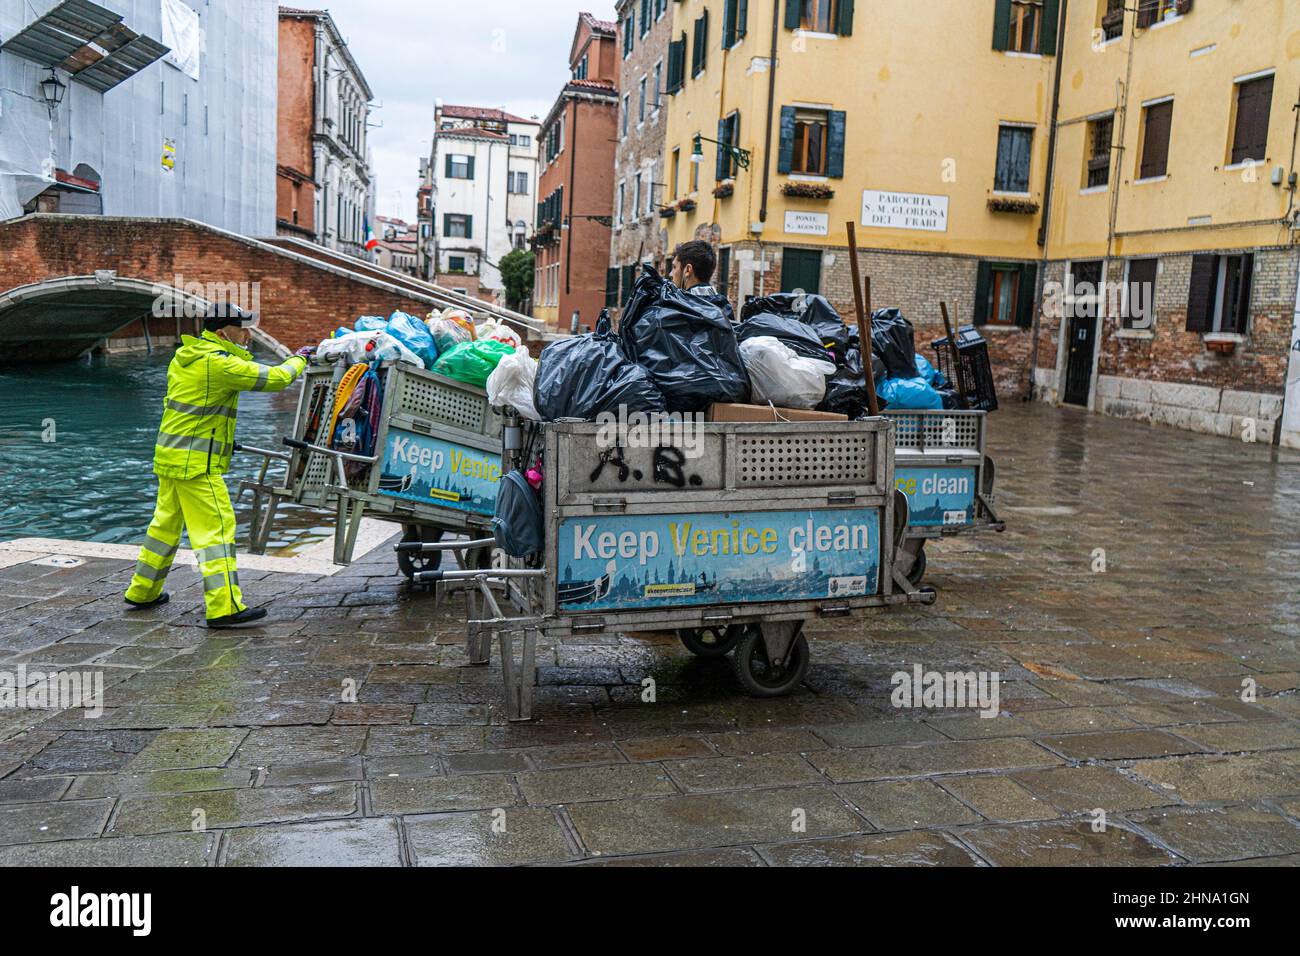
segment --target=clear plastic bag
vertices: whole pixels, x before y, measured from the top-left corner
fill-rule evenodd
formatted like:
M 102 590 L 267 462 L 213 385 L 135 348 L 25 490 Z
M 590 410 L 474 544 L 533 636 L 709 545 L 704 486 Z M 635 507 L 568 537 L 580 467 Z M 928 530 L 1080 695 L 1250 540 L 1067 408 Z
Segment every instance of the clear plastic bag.
M 399 361 L 422 368 L 424 362 L 403 344 L 385 332 L 377 331 L 355 332 L 324 340 L 317 349 L 316 358 L 319 362 L 341 357 L 348 365 L 381 361 Z
M 502 358 L 487 380 L 486 385 L 489 401 L 494 406 L 512 406 L 522 417 L 532 420 L 541 420 L 534 404 L 533 391 L 538 364 L 529 354 L 527 349 L 521 345 L 515 352 Z
M 503 322 L 493 316 L 476 328 L 476 340 L 494 340 L 517 347 L 522 346 L 522 340 L 518 333 Z
M 763 404 L 769 402 L 778 407 L 801 409 L 812 409 L 826 397 L 827 377 L 836 373 L 836 366 L 830 360 L 823 361 L 800 356 L 778 339 L 770 336 L 760 336 L 747 339 L 740 343 L 740 352 L 750 379 L 753 400 Z
M 468 313 L 461 310 L 449 309 L 442 312 L 436 312 L 430 315 L 426 323 L 440 354 L 450 351 L 457 345 L 475 340 L 476 336 L 474 325 Z
M 386 331 L 419 357 L 425 368 L 432 369 L 437 360 L 439 353 L 430 330 L 423 322 L 401 311 L 395 311 L 388 321 Z

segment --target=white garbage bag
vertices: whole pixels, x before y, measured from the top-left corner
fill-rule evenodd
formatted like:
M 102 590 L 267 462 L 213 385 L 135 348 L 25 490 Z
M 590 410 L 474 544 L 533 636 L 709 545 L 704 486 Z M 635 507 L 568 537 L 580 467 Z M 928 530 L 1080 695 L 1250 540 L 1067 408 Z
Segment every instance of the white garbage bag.
M 835 374 L 835 364 L 800 356 L 774 336 L 758 336 L 740 342 L 740 352 L 752 384 L 752 399 L 759 403 L 770 403 L 778 407 L 801 409 L 812 409 L 825 398 L 827 377 Z
M 520 344 L 514 353 L 503 357 L 486 381 L 486 389 L 490 403 L 494 406 L 509 405 L 516 409 L 521 416 L 527 419 L 539 421 L 540 417 L 534 405 L 533 393 L 538 364 L 536 360 L 531 358 L 526 347 Z
M 323 361 L 339 356 L 349 364 L 395 360 L 424 369 L 424 364 L 419 357 L 394 337 L 382 330 L 354 332 L 324 340 L 317 349 L 316 360 Z
M 522 346 L 522 339 L 516 331 L 495 317 L 491 317 L 477 327 L 475 336 L 476 340 L 494 340 L 518 347 Z

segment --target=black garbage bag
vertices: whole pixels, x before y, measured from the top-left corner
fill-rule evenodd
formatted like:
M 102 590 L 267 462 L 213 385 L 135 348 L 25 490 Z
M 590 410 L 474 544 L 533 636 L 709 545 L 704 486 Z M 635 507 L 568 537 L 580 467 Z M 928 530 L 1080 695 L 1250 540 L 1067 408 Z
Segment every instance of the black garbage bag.
M 844 362 L 840 364 L 835 375 L 828 380 L 825 397 L 816 410 L 846 415 L 853 421 L 866 415 L 869 405 L 866 380 L 860 349 L 850 348 L 846 353 Z
M 544 348 L 539 357 L 534 386 L 534 404 L 543 421 L 552 421 L 565 418 L 592 421 L 604 410 L 617 414 L 620 405 L 629 412 L 663 412 L 667 410 L 664 397 L 645 369 L 630 361 L 617 338 L 611 334 L 611 325 L 607 312 L 602 311 L 595 332 L 561 339 Z
M 662 395 L 669 412 L 704 412 L 712 403 L 744 403 L 749 399 L 750 385 L 739 350 L 735 329 L 725 314 L 705 297 L 687 294 L 662 277 L 650 265 L 645 265 L 620 321 L 619 337 L 628 358 L 647 371 Z
M 742 307 L 741 322 L 762 313 L 771 313 L 796 319 L 814 330 L 825 347 L 834 353 L 837 364 L 842 362 L 849 347 L 851 331 L 835 308 L 822 295 L 795 293 L 780 293 L 772 295 L 752 298 Z
M 888 377 L 915 378 L 917 373 L 913 327 L 897 308 L 875 310 L 872 315 L 872 351 L 882 359 Z
M 771 312 L 753 314 L 737 327 L 737 336 L 740 342 L 759 336 L 770 336 L 778 339 L 798 355 L 820 361 L 835 361 L 815 330 L 791 315 L 783 315 Z

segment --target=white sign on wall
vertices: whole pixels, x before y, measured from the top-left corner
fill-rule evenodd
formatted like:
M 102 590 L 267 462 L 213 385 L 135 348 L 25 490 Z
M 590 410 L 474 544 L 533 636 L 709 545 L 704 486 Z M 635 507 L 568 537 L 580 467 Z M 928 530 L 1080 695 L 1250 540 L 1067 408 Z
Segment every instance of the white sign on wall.
M 162 0 L 162 43 L 170 48 L 163 61 L 172 65 L 194 80 L 198 80 L 200 73 L 200 59 L 203 41 L 199 13 L 181 0 Z
M 862 225 L 868 227 L 947 232 L 949 196 L 918 194 L 873 190 L 863 190 Z
M 829 218 L 827 213 L 820 213 L 796 211 L 786 211 L 784 231 L 788 234 L 800 234 L 824 236 L 828 235 L 828 228 Z

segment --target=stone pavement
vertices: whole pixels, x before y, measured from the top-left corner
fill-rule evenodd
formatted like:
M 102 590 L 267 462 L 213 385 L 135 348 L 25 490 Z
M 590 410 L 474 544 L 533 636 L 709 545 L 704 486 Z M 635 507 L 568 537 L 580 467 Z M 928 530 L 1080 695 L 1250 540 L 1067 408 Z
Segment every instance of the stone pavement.
M 794 865 L 798 864 L 1089 865 L 1300 863 L 1300 454 L 1039 406 L 1010 406 L 994 416 L 990 435 L 1008 533 L 949 541 L 931 552 L 929 582 L 941 591 L 937 605 L 809 626 L 813 660 L 806 686 L 789 698 L 764 702 L 742 696 L 727 663 L 694 659 L 670 636 L 595 636 L 544 649 L 534 723 L 504 722 L 499 668 L 465 664 L 462 612 L 404 584 L 387 549 L 328 579 L 250 571 L 240 576 L 251 599 L 271 606 L 271 622 L 257 631 L 210 633 L 201 627 L 201 588 L 193 569 L 176 570 L 172 605 L 152 613 L 124 615 L 119 596 L 130 575 L 128 562 L 93 558 L 72 569 L 28 562 L 0 569 L 0 670 L 91 670 L 104 673 L 106 712 L 92 721 L 75 711 L 0 709 L 0 863 L 233 865 L 299 863 L 394 865 L 564 863 Z M 1002 713 L 988 720 L 969 710 L 895 709 L 890 676 L 918 664 L 926 671 L 998 671 Z M 641 702 L 642 677 L 655 677 L 658 703 Z

